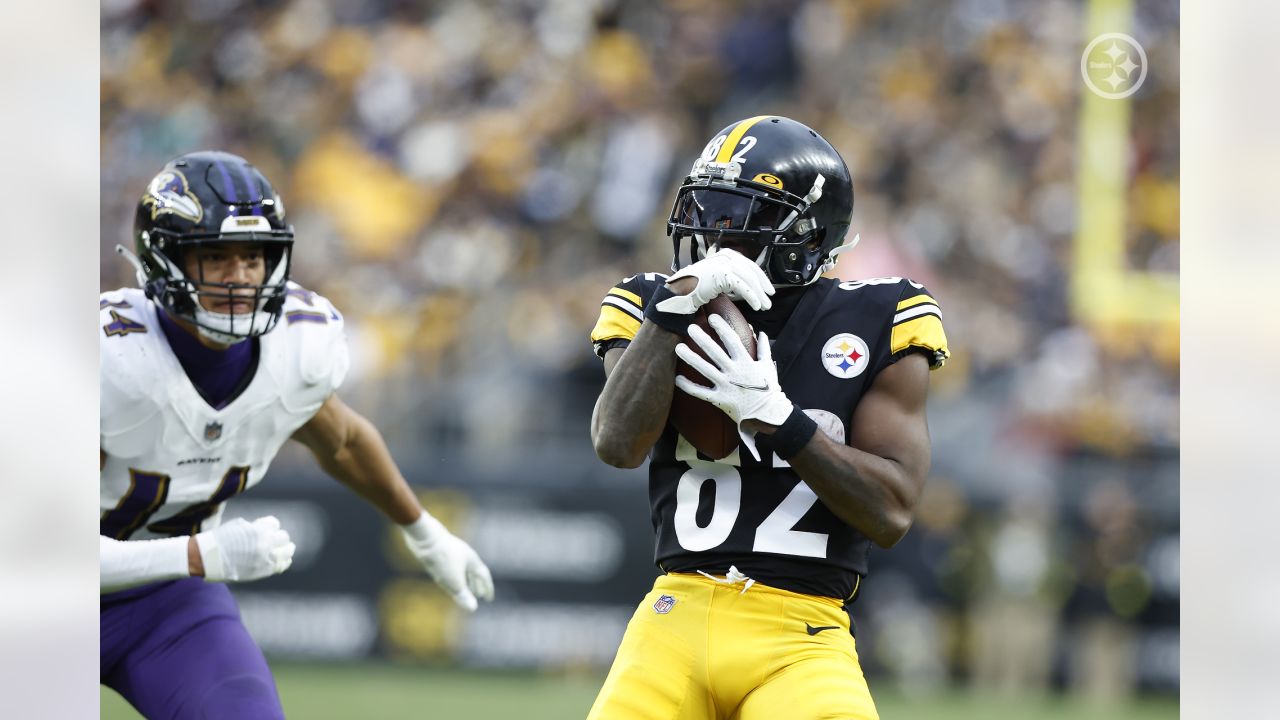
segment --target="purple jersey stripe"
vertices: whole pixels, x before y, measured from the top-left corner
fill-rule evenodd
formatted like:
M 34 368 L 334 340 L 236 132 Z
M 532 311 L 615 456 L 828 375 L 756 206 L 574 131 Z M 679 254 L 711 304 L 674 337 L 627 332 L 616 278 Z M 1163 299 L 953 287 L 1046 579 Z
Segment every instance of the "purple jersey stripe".
M 328 318 L 325 313 L 300 310 L 287 312 L 286 316 L 287 322 L 291 325 L 297 322 L 310 322 L 324 324 L 328 323 Z
M 120 499 L 115 508 L 104 513 L 100 521 L 100 535 L 124 541 L 157 510 L 163 505 L 166 499 L 170 477 L 166 475 L 143 472 L 130 468 L 130 488 Z
M 202 528 L 202 523 L 216 511 L 219 505 L 245 489 L 250 468 L 243 466 L 236 466 L 227 471 L 214 493 L 208 500 L 190 505 L 174 516 L 149 524 L 146 529 L 158 535 L 177 536 L 198 533 Z
M 295 288 L 289 288 L 286 292 L 287 296 L 295 297 L 308 306 L 314 305 L 315 293 L 300 287 Z

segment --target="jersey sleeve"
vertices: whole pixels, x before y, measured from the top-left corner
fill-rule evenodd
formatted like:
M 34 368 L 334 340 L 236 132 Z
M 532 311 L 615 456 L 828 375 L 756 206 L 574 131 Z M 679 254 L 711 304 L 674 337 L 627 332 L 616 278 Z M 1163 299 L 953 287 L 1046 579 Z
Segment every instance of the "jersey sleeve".
M 596 354 L 602 358 L 608 350 L 617 347 L 626 347 L 639 330 L 642 322 L 644 309 L 655 292 L 666 280 L 666 276 L 660 273 L 642 273 L 626 278 L 608 291 L 601 303 L 599 317 L 589 336 Z
M 905 279 L 900 284 L 900 292 L 893 317 L 890 338 L 890 353 L 888 362 L 892 363 L 913 352 L 924 353 L 929 361 L 930 369 L 942 368 L 950 354 L 943 324 L 940 306 L 928 290 L 921 285 Z

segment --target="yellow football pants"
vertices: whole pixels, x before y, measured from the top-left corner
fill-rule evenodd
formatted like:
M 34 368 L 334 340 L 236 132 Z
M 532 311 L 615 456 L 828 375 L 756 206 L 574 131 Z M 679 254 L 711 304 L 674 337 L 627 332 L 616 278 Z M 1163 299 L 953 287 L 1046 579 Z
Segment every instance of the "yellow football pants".
M 741 585 L 722 584 L 698 575 L 674 574 L 659 577 L 631 619 L 609 674 L 589 714 L 589 720 L 878 720 L 878 715 L 860 667 L 847 616 L 837 600 L 795 593 L 754 583 L 744 592 Z

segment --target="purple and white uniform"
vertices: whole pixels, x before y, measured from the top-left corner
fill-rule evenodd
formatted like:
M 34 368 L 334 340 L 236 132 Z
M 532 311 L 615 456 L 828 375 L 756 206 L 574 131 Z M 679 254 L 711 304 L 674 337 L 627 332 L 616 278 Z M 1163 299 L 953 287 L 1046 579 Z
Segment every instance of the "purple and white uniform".
M 185 536 L 218 526 L 226 500 L 260 482 L 278 450 L 340 386 L 349 366 L 342 317 L 325 298 L 292 284 L 278 327 L 257 339 L 257 366 L 236 396 L 210 404 L 192 382 L 165 334 L 159 308 L 138 288 L 103 293 L 100 300 L 101 447 L 106 456 L 100 487 L 100 534 L 119 540 Z M 101 596 L 101 682 L 117 690 L 149 718 L 207 717 L 266 718 L 283 717 L 273 682 L 261 653 L 245 631 L 230 593 L 224 585 L 193 578 L 142 586 Z

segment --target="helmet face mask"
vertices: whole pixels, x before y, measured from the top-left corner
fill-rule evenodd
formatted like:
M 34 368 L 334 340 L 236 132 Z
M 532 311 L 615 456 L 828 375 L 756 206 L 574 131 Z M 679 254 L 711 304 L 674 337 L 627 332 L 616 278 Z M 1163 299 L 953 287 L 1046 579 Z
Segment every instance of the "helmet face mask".
M 786 118 L 765 116 L 744 120 L 726 127 L 709 142 L 677 193 L 666 227 L 674 248 L 673 270 L 703 258 L 713 247 L 729 247 L 756 261 L 777 287 L 802 286 L 813 282 L 832 265 L 848 227 L 853 204 L 852 187 L 847 167 L 833 147 L 806 126 Z M 687 239 L 689 248 L 682 259 L 682 247 Z
M 293 229 L 285 224 L 283 206 L 273 187 L 259 171 L 240 157 L 222 152 L 200 152 L 182 156 L 170 162 L 153 180 L 138 204 L 135 220 L 135 247 L 140 260 L 139 279 L 148 295 L 173 316 L 195 326 L 200 335 L 221 344 L 233 344 L 268 332 L 279 322 L 287 292 L 293 237 Z M 261 256 L 262 268 L 260 282 L 233 282 L 205 271 L 207 255 L 217 254 Z
M 291 243 L 284 240 L 229 240 L 225 237 L 209 239 L 178 239 L 165 242 L 169 253 L 154 248 L 148 254 L 151 258 L 169 264 L 164 276 L 147 282 L 148 291 L 171 314 L 195 326 L 200 334 L 222 344 L 232 344 L 270 331 L 278 322 L 286 295 Z M 217 274 L 209 271 L 206 257 L 211 250 L 224 249 L 237 254 L 251 254 L 257 248 L 263 259 L 262 280 L 256 283 L 221 282 Z M 210 309 L 220 305 L 228 307 L 226 312 Z M 229 245 L 239 246 L 232 250 Z

